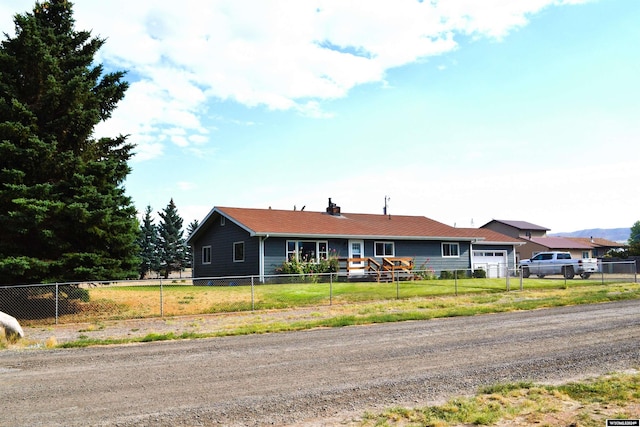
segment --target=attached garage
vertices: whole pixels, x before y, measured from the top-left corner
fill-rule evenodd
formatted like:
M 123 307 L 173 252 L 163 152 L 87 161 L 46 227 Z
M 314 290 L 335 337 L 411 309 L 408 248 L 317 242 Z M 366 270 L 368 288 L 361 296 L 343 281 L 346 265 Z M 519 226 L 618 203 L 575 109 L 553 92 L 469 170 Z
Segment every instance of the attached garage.
M 508 272 L 507 268 L 508 264 L 507 251 L 493 250 L 476 250 L 473 251 L 472 265 L 474 270 L 479 269 L 485 270 L 487 278 L 499 278 L 506 277 Z

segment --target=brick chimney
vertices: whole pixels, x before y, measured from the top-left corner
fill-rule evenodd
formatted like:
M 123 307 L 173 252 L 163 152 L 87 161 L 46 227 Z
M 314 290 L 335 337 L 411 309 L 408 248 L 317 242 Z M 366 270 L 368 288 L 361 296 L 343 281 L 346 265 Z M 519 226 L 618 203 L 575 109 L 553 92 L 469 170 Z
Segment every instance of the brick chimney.
M 331 215 L 338 216 L 341 214 L 339 206 L 332 202 L 331 198 L 329 198 L 328 201 L 328 207 L 326 208 L 326 212 Z

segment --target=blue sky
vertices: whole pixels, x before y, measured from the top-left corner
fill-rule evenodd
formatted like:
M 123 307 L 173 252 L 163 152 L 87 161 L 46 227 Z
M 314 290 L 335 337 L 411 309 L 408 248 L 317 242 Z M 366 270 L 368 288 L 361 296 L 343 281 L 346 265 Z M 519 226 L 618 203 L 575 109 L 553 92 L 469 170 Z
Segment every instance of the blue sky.
M 97 59 L 109 69 L 127 70 L 131 87 L 111 119 L 96 128 L 96 136 L 128 134 L 137 147 L 126 189 L 141 213 L 148 204 L 158 212 L 173 198 L 186 224 L 203 218 L 213 206 L 288 209 L 325 210 L 329 196 L 344 212 L 381 213 L 387 195 L 391 214 L 423 215 L 457 227 L 480 226 L 493 219 L 528 221 L 559 232 L 579 229 L 629 227 L 640 218 L 638 143 L 640 132 L 640 3 L 636 0 L 567 1 L 555 0 L 471 0 L 378 2 L 374 1 L 184 1 L 179 4 L 163 0 L 109 1 L 75 0 L 76 29 L 89 29 L 108 40 Z M 11 15 L 31 10 L 34 2 L 19 0 L 0 4 L 1 30 L 12 33 Z

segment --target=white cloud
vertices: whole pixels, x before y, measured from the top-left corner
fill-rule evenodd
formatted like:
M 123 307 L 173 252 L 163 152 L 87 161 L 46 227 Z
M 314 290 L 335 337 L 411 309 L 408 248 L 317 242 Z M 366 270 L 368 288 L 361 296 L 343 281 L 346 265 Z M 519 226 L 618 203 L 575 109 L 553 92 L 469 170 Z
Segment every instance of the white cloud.
M 187 191 L 196 188 L 196 186 L 194 183 L 190 182 L 182 181 L 180 181 L 176 183 L 178 189 L 182 191 Z
M 188 138 L 189 141 L 197 145 L 201 145 L 206 144 L 209 140 L 208 136 L 197 134 L 195 135 L 190 135 Z
M 247 106 L 262 106 L 276 110 L 295 110 L 312 117 L 329 118 L 332 113 L 323 111 L 321 101 L 343 97 L 355 86 L 375 82 L 385 85 L 385 71 L 456 49 L 458 35 L 500 39 L 514 29 L 526 25 L 529 16 L 548 6 L 579 3 L 575 0 L 493 0 L 399 1 L 395 2 L 363 0 L 345 2 L 340 0 L 317 0 L 312 2 L 289 0 L 254 1 L 246 0 L 221 0 L 208 2 L 185 0 L 177 8 L 175 2 L 167 0 L 111 0 L 108 6 L 88 0 L 77 0 L 74 7 L 77 29 L 93 29 L 94 34 L 108 39 L 97 59 L 112 68 L 131 70 L 131 87 L 110 121 L 96 128 L 97 136 L 127 133 L 146 155 L 161 154 L 156 137 L 162 127 L 177 126 L 199 135 L 206 133 L 201 121 L 209 99 L 232 100 Z M 0 5 L 0 17 L 30 10 L 33 3 L 19 0 L 16 11 Z M 180 146 L 188 146 L 190 139 L 186 136 L 172 140 Z

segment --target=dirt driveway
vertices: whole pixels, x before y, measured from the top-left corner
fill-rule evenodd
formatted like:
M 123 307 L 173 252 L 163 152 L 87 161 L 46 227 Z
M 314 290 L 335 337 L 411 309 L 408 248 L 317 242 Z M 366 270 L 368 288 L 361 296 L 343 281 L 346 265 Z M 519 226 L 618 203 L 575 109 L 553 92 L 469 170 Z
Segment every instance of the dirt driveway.
M 453 395 L 472 393 L 480 386 L 505 381 L 555 382 L 640 367 L 640 300 L 470 317 L 315 330 L 299 332 L 63 350 L 8 350 L 0 352 L 0 381 L 2 385 L 2 407 L 1 426 L 69 426 L 102 425 L 106 426 L 291 425 L 347 425 L 367 410 L 377 410 L 396 405 L 419 406 L 440 401 Z

